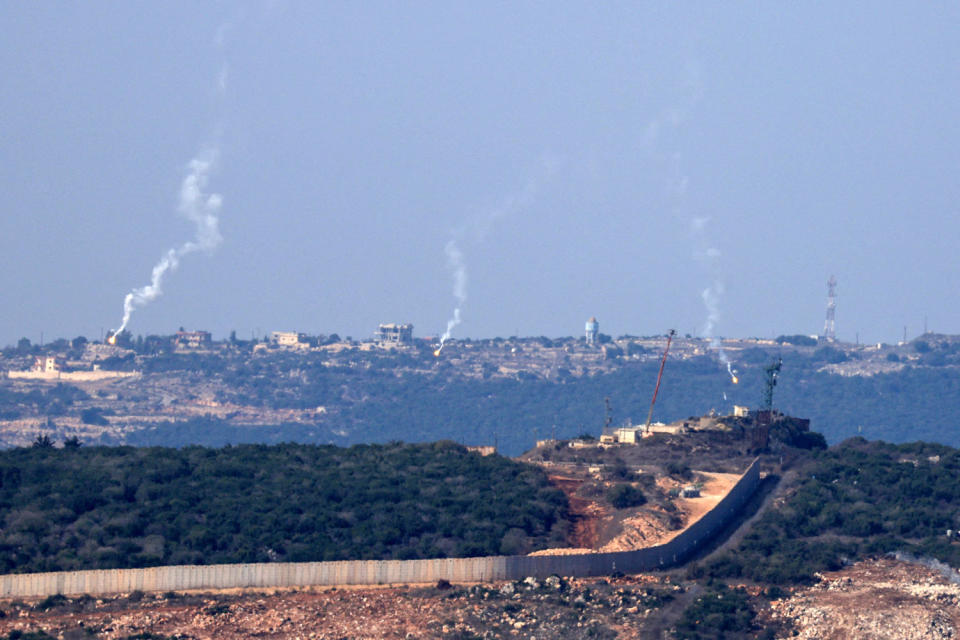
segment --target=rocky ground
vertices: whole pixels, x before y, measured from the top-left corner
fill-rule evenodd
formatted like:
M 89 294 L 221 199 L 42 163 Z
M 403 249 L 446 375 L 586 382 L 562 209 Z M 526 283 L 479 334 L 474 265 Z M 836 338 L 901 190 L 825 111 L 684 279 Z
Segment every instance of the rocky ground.
M 644 623 L 650 615 L 685 592 L 685 588 L 666 579 L 640 576 L 610 580 L 568 580 L 557 578 L 468 586 L 439 585 L 426 588 L 335 589 L 237 593 L 133 594 L 104 599 L 55 597 L 42 600 L 0 602 L 0 633 L 3 637 L 80 639 L 85 638 L 120 639 L 235 639 L 256 637 L 282 639 L 338 639 L 521 638 L 525 639 L 582 638 L 643 638 Z
M 673 630 L 686 609 L 712 587 L 666 575 L 596 579 L 551 578 L 473 585 L 440 584 L 427 587 L 347 588 L 131 594 L 100 598 L 85 596 L 0 601 L 0 638 L 81 640 L 89 637 L 107 640 L 221 639 L 260 638 L 287 639 L 463 639 L 510 638 L 537 640 L 559 638 L 644 639 L 677 637 Z M 793 590 L 768 604 L 761 586 L 749 586 L 749 607 L 757 613 L 750 630 L 722 637 L 737 638 L 796 638 L 800 640 L 940 640 L 957 638 L 960 627 L 960 577 L 953 572 L 886 557 L 861 562 L 840 571 L 824 574 L 816 585 Z
M 903 562 L 888 557 L 859 563 L 840 571 L 824 574 L 818 584 L 796 592 L 790 598 L 772 602 L 772 618 L 793 628 L 792 637 L 801 640 L 844 640 L 852 638 L 859 640 L 941 640 L 957 638 L 960 633 L 960 587 L 957 574 L 947 575 L 917 563 Z

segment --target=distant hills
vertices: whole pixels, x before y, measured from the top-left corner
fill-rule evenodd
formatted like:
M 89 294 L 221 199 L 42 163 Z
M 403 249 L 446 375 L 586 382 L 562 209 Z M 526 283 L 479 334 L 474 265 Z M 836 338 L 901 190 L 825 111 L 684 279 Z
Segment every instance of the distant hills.
M 64 367 L 141 372 L 139 376 L 83 382 L 7 379 L 0 382 L 0 443 L 27 444 L 42 433 L 57 441 L 74 436 L 86 442 L 174 445 L 293 441 L 345 445 L 368 442 L 453 440 L 470 445 L 495 445 L 511 456 L 531 448 L 537 439 L 599 433 L 608 419 L 613 425 L 646 420 L 665 337 L 601 337 L 599 346 L 587 346 L 582 339 L 541 337 L 450 342 L 438 359 L 431 344 L 421 340 L 398 348 L 299 336 L 294 346 L 232 340 L 187 346 L 174 336 L 119 340 L 123 347 L 63 340 L 40 347 L 24 343 L 3 350 L 1 367 L 12 370 L 29 369 L 39 356 L 55 355 Z M 855 435 L 894 442 L 922 440 L 960 446 L 960 432 L 953 427 L 953 416 L 960 415 L 960 337 L 929 334 L 902 345 L 824 344 L 805 336 L 782 336 L 777 340 L 722 340 L 720 346 L 740 379 L 735 385 L 708 341 L 678 337 L 672 346 L 653 419 L 669 421 L 709 412 L 730 413 L 734 404 L 758 407 L 764 386 L 764 367 L 778 356 L 784 360 L 773 404 L 788 414 L 806 417 L 832 444 Z

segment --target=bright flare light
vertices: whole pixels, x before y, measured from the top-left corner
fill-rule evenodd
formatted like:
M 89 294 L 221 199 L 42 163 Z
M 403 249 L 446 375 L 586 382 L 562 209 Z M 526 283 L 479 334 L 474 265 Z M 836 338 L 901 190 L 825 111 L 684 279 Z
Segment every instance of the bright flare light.
M 109 337 L 108 340 L 107 340 L 110 345 L 115 345 L 116 343 L 116 335 L 114 334 Z
M 739 380 L 729 361 L 726 362 L 727 369 L 733 383 L 734 384 L 738 384 Z

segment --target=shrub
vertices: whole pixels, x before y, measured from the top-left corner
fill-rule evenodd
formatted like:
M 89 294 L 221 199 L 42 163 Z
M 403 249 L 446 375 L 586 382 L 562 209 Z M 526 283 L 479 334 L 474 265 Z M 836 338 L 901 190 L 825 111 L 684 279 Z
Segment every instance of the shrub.
M 620 484 L 611 488 L 606 495 L 607 499 L 615 508 L 620 509 L 639 506 L 645 504 L 647 500 L 643 492 L 629 484 Z
M 45 598 L 38 603 L 35 608 L 41 611 L 45 611 L 65 603 L 67 602 L 67 598 L 61 594 L 55 594 Z
M 685 610 L 677 625 L 674 637 L 687 640 L 700 639 L 721 639 L 727 637 L 732 633 L 745 633 L 754 629 L 753 619 L 755 614 L 750 604 L 748 595 L 743 588 L 732 589 L 720 584 L 695 600 L 693 604 Z
M 679 461 L 669 461 L 666 466 L 666 470 L 669 475 L 685 480 L 692 479 L 693 475 L 689 466 Z

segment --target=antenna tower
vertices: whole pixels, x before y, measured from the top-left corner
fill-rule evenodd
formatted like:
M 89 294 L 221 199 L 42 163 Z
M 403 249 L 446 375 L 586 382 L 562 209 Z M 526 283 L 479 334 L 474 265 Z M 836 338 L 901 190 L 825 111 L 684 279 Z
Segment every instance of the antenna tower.
M 827 283 L 828 289 L 828 300 L 826 310 L 826 314 L 825 323 L 823 331 L 823 339 L 828 342 L 836 342 L 835 331 L 836 290 L 837 281 L 832 274 Z
M 773 408 L 773 392 L 777 382 L 782 366 L 782 358 L 778 357 L 777 361 L 765 367 L 766 381 L 764 389 L 761 407 L 763 411 L 771 412 Z

